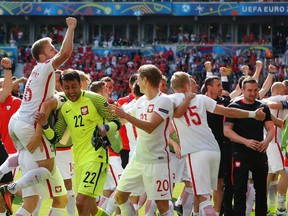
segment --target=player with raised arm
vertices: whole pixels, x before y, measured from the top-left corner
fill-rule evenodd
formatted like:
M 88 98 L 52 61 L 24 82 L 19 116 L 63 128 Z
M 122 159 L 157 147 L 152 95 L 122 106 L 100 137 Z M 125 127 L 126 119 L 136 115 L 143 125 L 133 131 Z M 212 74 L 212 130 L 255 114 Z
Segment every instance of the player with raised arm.
M 42 137 L 41 127 L 37 127 L 37 133 L 32 137 L 35 132 L 35 127 L 34 114 L 39 110 L 42 103 L 53 96 L 55 91 L 55 70 L 58 68 L 69 58 L 73 51 L 74 28 L 76 28 L 77 20 L 71 17 L 66 18 L 67 31 L 61 47 L 58 52 L 52 44 L 52 39 L 47 37 L 38 40 L 33 44 L 31 49 L 33 57 L 37 63 L 27 81 L 21 106 L 17 112 L 12 117 L 9 124 L 9 133 L 19 154 L 19 165 L 22 170 L 24 175 L 12 184 L 2 186 L 0 190 L 5 202 L 6 209 L 12 214 L 11 202 L 12 194 L 14 194 L 22 189 L 24 200 L 22 206 L 18 209 L 17 214 L 25 215 L 29 215 L 34 211 L 39 197 L 37 194 L 37 184 L 40 183 L 47 186 L 49 190 L 49 196 L 53 197 L 53 202 L 49 215 L 62 215 L 67 202 L 67 193 L 60 173 L 54 162 L 55 152 L 49 141 L 44 136 Z

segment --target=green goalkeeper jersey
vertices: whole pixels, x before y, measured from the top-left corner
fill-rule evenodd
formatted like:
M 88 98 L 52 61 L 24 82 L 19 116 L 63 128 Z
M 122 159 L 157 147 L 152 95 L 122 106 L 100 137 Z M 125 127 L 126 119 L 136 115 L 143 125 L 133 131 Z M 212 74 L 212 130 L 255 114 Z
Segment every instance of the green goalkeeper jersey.
M 103 118 L 109 121 L 108 125 L 109 125 L 110 130 L 116 131 L 120 127 L 120 123 L 118 118 L 114 116 L 109 112 L 107 108 L 108 104 L 105 98 L 98 94 L 88 91 L 82 91 L 80 98 L 75 102 L 69 101 L 69 100 L 64 103 L 60 109 L 58 116 L 58 119 L 54 127 L 57 139 L 54 139 L 55 142 L 59 141 L 65 131 L 66 127 L 68 127 L 70 131 L 73 145 L 74 159 L 76 166 L 80 166 L 88 162 L 92 161 L 99 162 L 108 163 L 108 154 L 107 150 L 101 147 L 96 152 L 91 143 L 91 139 L 96 125 L 103 125 Z

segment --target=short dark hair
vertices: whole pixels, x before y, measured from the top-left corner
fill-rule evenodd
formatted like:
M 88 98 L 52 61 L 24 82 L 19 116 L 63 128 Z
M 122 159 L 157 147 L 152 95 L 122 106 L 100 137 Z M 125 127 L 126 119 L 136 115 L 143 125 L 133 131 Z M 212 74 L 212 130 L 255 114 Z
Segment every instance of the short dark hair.
M 140 97 L 144 95 L 145 94 L 141 93 L 140 88 L 138 81 L 136 81 L 133 86 L 133 92 L 136 97 Z
M 242 82 L 242 87 L 244 90 L 246 83 L 253 83 L 251 84 L 256 83 L 258 84 L 257 80 L 252 77 L 249 77 L 245 78 Z
M 238 84 L 241 90 L 243 85 L 242 84 L 244 83 L 242 83 L 245 78 L 250 77 L 248 76 L 241 76 L 238 81 Z
M 207 91 L 207 86 L 212 86 L 212 82 L 213 83 L 215 79 L 219 80 L 221 79 L 217 76 L 209 76 L 211 77 L 207 77 L 204 82 L 204 88 L 206 93 Z
M 67 81 L 71 81 L 76 80 L 80 83 L 80 76 L 77 70 L 69 69 L 68 70 L 64 70 L 62 74 L 61 75 L 59 80 L 61 85 L 64 83 L 62 82 L 63 80 Z
M 132 74 L 129 79 L 129 82 L 132 86 L 135 82 L 136 81 L 137 81 L 139 74 L 135 74 L 137 73 L 133 74 Z

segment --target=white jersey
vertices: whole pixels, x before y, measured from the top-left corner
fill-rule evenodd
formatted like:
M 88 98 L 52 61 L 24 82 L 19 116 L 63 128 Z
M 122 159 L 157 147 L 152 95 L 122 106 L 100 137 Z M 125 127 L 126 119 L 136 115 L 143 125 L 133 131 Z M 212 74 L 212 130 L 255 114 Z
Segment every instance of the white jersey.
M 34 124 L 34 119 L 35 113 L 39 110 L 42 103 L 53 96 L 55 92 L 55 76 L 54 69 L 52 65 L 53 58 L 43 63 L 37 63 L 27 81 L 23 97 L 22 103 L 19 109 L 16 113 L 17 117 L 21 120 L 29 124 Z
M 129 145 L 131 149 L 131 145 L 136 146 L 137 134 L 136 127 L 130 123 L 128 121 L 125 125 L 127 133 L 128 141 L 129 139 Z M 130 109 L 134 106 L 135 106 L 136 102 L 136 99 L 133 99 L 132 101 L 127 104 L 123 104 L 122 108 L 125 110 L 129 110 Z
M 159 93 L 154 99 L 148 100 L 145 95 L 138 99 L 133 107 L 128 112 L 135 117 L 144 121 L 151 121 L 152 114 L 155 112 L 161 116 L 165 120 L 150 134 L 149 134 L 143 130 L 137 128 L 137 143 L 135 152 L 132 158 L 143 163 L 162 163 L 166 162 L 169 157 L 168 143 L 169 137 L 169 123 L 173 115 L 173 104 L 171 100 L 165 94 Z
M 287 114 L 288 114 L 288 110 L 286 109 L 270 109 L 271 114 L 280 119 L 284 120 Z M 281 144 L 282 136 L 281 128 L 279 128 L 276 126 L 274 126 L 274 139 L 272 140 L 273 142 Z M 287 97 L 286 95 L 275 95 L 277 96 L 272 96 L 268 98 L 269 101 L 276 102 L 285 101 Z
M 181 154 L 186 155 L 189 153 L 193 153 L 205 150 L 216 151 L 220 152 L 219 146 L 207 122 L 207 111 L 213 112 L 216 106 L 216 101 L 204 95 L 196 95 L 196 97 L 190 101 L 189 107 L 182 117 L 173 119 L 174 126 L 179 138 L 179 143 L 181 147 Z M 174 93 L 176 94 L 169 95 L 176 107 L 180 105 L 183 102 L 185 95 L 181 93 Z

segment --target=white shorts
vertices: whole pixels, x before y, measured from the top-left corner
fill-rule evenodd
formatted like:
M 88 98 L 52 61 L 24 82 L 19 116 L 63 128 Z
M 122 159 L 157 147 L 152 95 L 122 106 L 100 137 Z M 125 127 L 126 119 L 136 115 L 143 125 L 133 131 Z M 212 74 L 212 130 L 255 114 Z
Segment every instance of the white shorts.
M 105 183 L 104 190 L 115 190 L 118 184 L 120 178 L 122 174 L 123 170 L 121 163 L 122 163 L 121 158 L 120 156 L 110 156 L 109 159 L 110 162 L 108 171 L 107 178 Z
M 204 150 L 205 151 L 194 152 L 196 153 L 191 153 L 187 155 L 187 164 L 189 172 L 191 176 L 193 189 L 194 191 L 194 195 L 201 195 L 210 194 L 211 190 L 211 189 L 216 190 L 217 188 L 218 178 L 218 174 L 220 163 L 220 153 L 221 152 Z
M 147 164 L 132 159 L 130 163 L 125 168 L 119 182 L 117 189 L 120 191 L 133 193 L 133 195 L 142 195 L 144 191 L 146 191 L 148 199 L 153 200 L 170 200 L 172 195 L 171 186 L 171 181 L 169 163 Z
M 135 151 L 136 147 L 136 141 L 131 142 L 130 140 L 129 145 L 130 149 L 129 154 L 129 163 L 131 161 Z
M 191 178 L 189 177 L 186 160 L 186 156 L 184 156 L 180 159 L 177 158 L 175 153 L 170 153 L 170 164 L 172 176 L 173 183 L 186 181 L 190 181 L 191 183 Z
M 68 179 L 72 179 L 74 175 L 74 164 L 73 159 L 71 146 L 66 148 L 57 148 L 56 151 L 56 156 L 55 158 L 56 164 L 64 180 Z
M 267 153 L 268 161 L 268 168 L 269 168 L 268 172 L 271 173 L 276 173 L 276 172 L 284 169 L 284 163 L 282 154 L 281 149 L 279 144 L 274 142 L 271 142 L 268 147 L 266 153 Z
M 14 145 L 18 152 L 19 152 L 24 149 L 26 149 L 26 147 L 29 141 L 35 132 L 34 126 L 18 119 L 17 120 L 17 116 L 13 115 L 10 120 L 8 127 L 10 136 L 14 144 Z M 41 151 L 39 147 L 35 150 L 32 154 L 34 161 L 39 161 L 52 158 L 55 157 L 55 153 L 53 145 L 48 141 L 44 134 L 43 133 L 42 138 L 43 151 Z
M 55 165 L 50 178 L 38 184 L 23 189 L 22 191 L 23 197 L 34 196 L 32 195 L 37 195 L 41 196 L 42 199 L 47 199 L 52 197 L 56 197 L 65 195 L 67 192 L 61 175 L 59 170 L 56 165 Z M 19 166 L 22 171 L 23 175 L 27 173 L 29 170 L 33 169 L 38 168 L 38 164 L 34 161 L 30 152 L 26 150 L 22 150 L 19 154 Z

